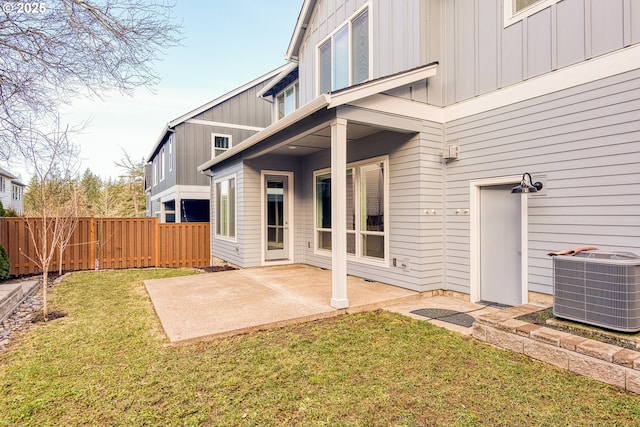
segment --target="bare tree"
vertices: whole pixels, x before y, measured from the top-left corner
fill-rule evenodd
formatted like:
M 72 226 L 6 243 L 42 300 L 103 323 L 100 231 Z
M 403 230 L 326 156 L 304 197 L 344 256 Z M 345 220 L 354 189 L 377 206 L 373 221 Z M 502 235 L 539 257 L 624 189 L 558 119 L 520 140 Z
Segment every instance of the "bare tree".
M 140 87 L 152 88 L 159 80 L 152 67 L 164 49 L 177 44 L 178 26 L 173 23 L 170 15 L 171 5 L 150 0 L 51 0 L 44 2 L 27 2 L 20 0 L 4 0 L 0 12 L 0 157 L 8 160 L 18 147 L 28 146 L 33 135 L 53 121 L 61 105 L 78 95 L 97 96 L 114 89 L 126 94 L 132 94 L 134 89 Z
M 124 170 L 125 173 L 119 177 L 123 180 L 127 190 L 127 199 L 130 199 L 133 206 L 133 216 L 136 217 L 144 216 L 146 209 L 146 197 L 144 193 L 144 168 L 145 162 L 143 158 L 138 161 L 134 161 L 126 150 L 121 147 L 123 155 L 120 161 L 114 163 L 116 166 Z
M 47 293 L 49 269 L 57 251 L 60 255 L 65 249 L 76 226 L 78 218 L 76 179 L 80 165 L 77 159 L 77 151 L 68 138 L 68 127 L 61 127 L 58 119 L 48 133 L 41 132 L 33 133 L 31 139 L 25 141 L 20 147 L 21 153 L 34 173 L 29 190 L 29 198 L 25 197 L 25 215 L 32 218 L 25 220 L 34 249 L 34 255 L 31 259 L 43 272 L 42 294 L 43 298 L 43 312 L 45 321 L 48 317 Z

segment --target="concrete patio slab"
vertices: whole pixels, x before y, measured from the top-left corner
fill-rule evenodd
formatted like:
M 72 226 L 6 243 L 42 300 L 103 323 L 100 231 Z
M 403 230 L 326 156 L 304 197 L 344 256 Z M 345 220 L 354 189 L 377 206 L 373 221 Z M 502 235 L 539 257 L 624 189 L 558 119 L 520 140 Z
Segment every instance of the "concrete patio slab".
M 178 343 L 239 334 L 254 330 L 261 330 L 283 325 L 334 316 L 344 312 L 356 312 L 375 309 L 420 298 L 420 293 L 355 277 L 348 277 L 348 295 L 350 306 L 347 310 L 336 310 L 330 306 L 331 294 L 331 272 L 311 266 L 297 264 L 284 266 L 254 268 L 165 279 L 145 281 L 145 285 L 164 329 L 171 343 Z

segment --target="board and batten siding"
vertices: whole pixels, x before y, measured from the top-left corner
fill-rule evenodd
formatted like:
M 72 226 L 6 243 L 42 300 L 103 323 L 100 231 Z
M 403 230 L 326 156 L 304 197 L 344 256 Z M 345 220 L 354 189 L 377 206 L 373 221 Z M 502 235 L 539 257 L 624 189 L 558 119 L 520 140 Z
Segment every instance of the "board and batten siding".
M 299 59 L 300 104 L 304 105 L 318 96 L 317 89 L 318 68 L 317 61 L 317 47 L 330 34 L 345 23 L 355 12 L 368 4 L 370 17 L 371 63 L 370 75 L 373 79 L 417 67 L 420 63 L 420 0 L 391 1 L 383 0 L 319 0 L 306 31 L 300 48 Z
M 503 0 L 450 0 L 442 3 L 444 25 L 440 28 L 427 29 L 427 37 L 439 39 L 442 31 L 443 50 L 438 73 L 444 75 L 443 82 L 449 82 L 443 87 L 446 106 L 577 63 L 620 49 L 640 41 L 640 2 L 633 0 L 562 0 L 505 28 L 503 20 Z M 439 0 L 427 0 L 432 3 Z
M 542 194 L 529 194 L 528 209 L 529 290 L 552 294 L 552 262 L 547 252 L 592 244 L 602 250 L 630 252 L 640 255 L 640 108 L 640 70 L 636 70 L 448 123 L 446 127 L 446 141 L 458 140 L 460 145 L 460 159 L 446 166 L 446 197 L 447 215 L 445 232 L 447 237 L 446 272 L 447 288 L 469 293 L 469 216 L 456 214 L 456 210 L 469 209 L 469 181 L 478 179 L 522 175 L 525 171 L 546 184 Z
M 232 145 L 236 145 L 258 132 L 254 130 L 241 129 L 233 125 L 250 126 L 265 128 L 271 123 L 273 105 L 261 98 L 256 97 L 257 92 L 264 86 L 263 82 L 197 115 L 192 119 L 212 122 L 229 123 L 230 127 L 220 126 L 211 126 L 187 121 L 176 126 L 176 168 L 177 174 L 176 181 L 177 185 L 209 185 L 209 178 L 197 171 L 197 167 L 212 158 L 211 145 L 211 137 L 212 133 L 231 135 Z

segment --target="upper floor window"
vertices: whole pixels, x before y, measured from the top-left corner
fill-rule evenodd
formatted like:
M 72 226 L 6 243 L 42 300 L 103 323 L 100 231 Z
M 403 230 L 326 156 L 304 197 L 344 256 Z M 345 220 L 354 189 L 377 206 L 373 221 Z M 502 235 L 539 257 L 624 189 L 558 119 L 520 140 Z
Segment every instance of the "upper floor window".
M 165 177 L 165 148 L 163 147 L 160 152 L 158 168 L 159 170 L 159 181 L 163 181 Z
M 1 177 L 0 178 L 0 192 L 5 192 L 5 178 Z
M 171 134 L 169 138 L 168 145 L 168 165 L 170 173 L 172 171 L 173 161 L 173 148 L 174 134 Z
M 12 188 L 12 196 L 13 200 L 21 200 L 22 198 L 22 187 L 21 187 L 17 185 L 13 185 Z
M 326 93 L 366 81 L 369 77 L 370 71 L 369 42 L 369 17 L 368 8 L 357 14 L 340 27 L 318 46 L 319 80 L 319 93 Z
M 158 183 L 158 163 L 157 158 L 154 158 L 152 162 L 153 174 L 153 186 L 157 185 Z
M 277 97 L 277 102 L 278 120 L 292 113 L 298 108 L 299 104 L 299 89 L 297 81 L 283 90 Z
M 540 11 L 561 0 L 504 0 L 504 28 Z
M 231 135 L 216 134 L 212 134 L 212 157 L 216 157 L 228 150 L 231 146 Z

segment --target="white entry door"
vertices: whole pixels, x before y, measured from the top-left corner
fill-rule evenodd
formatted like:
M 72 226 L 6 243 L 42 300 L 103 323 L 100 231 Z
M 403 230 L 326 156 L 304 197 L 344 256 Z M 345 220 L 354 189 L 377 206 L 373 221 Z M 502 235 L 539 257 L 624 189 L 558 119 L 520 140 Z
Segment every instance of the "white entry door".
M 522 304 L 522 283 L 521 208 L 521 196 L 509 193 L 514 184 L 507 185 L 483 186 L 480 190 L 480 300 L 513 306 Z
M 289 175 L 282 175 L 270 174 L 265 176 L 264 182 L 265 212 L 265 261 L 285 260 L 289 258 L 289 205 L 290 201 L 289 188 Z

